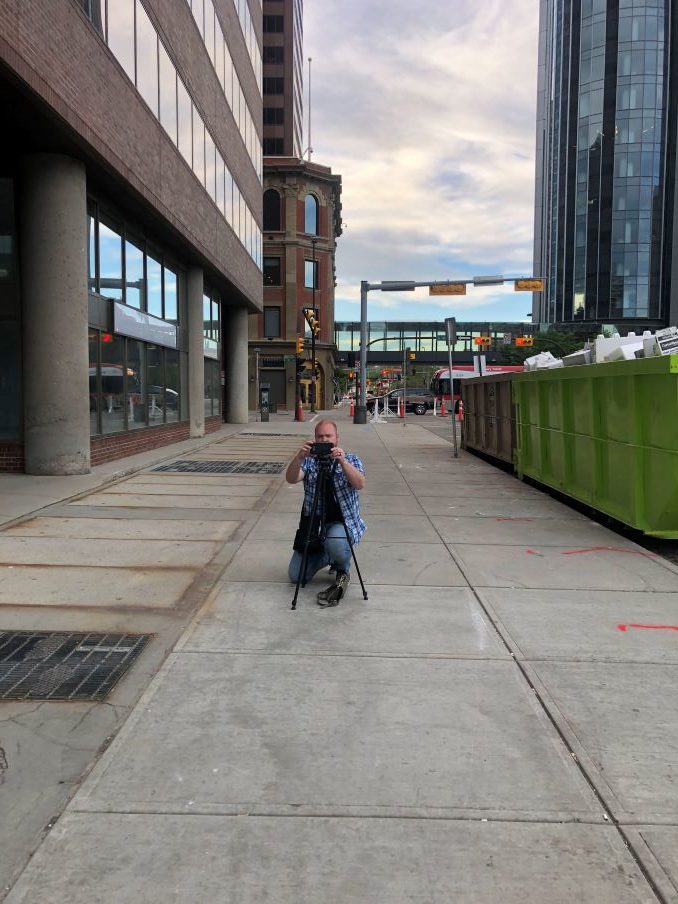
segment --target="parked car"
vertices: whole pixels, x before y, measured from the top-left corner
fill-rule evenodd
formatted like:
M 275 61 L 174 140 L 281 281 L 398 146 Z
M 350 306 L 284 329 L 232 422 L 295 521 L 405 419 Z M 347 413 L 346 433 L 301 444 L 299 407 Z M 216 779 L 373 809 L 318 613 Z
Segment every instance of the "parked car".
M 384 400 L 386 398 L 389 410 L 397 412 L 399 401 L 405 392 L 405 408 L 406 412 L 413 412 L 417 415 L 423 415 L 429 410 L 433 410 L 435 396 L 431 390 L 425 388 L 409 387 L 406 390 L 400 389 L 393 390 L 385 395 L 367 400 L 366 405 L 368 412 L 373 412 L 377 399 L 379 403 L 380 410 L 383 409 Z

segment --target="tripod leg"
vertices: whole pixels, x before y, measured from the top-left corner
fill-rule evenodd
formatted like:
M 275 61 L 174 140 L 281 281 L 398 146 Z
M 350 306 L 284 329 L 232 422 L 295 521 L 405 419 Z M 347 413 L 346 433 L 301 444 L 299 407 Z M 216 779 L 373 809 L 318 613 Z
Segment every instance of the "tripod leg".
M 311 513 L 301 561 L 296 583 L 294 596 L 291 606 L 292 611 L 296 610 L 297 601 L 300 585 L 306 586 L 306 576 L 309 554 L 309 547 L 314 518 L 317 510 L 320 497 L 321 481 L 319 475 L 311 508 Z
M 356 556 L 354 546 L 351 540 L 336 493 L 336 489 L 332 481 L 332 490 L 337 509 L 341 514 L 341 521 L 344 531 L 351 553 L 352 559 L 354 563 L 359 580 L 364 600 L 368 600 L 368 597 L 364 583 L 361 575 Z

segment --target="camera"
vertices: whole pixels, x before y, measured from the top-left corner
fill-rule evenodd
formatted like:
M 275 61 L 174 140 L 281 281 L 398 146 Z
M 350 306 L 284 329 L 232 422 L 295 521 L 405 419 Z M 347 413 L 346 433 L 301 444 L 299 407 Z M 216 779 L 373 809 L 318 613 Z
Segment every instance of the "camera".
M 314 442 L 311 446 L 311 455 L 320 459 L 328 459 L 334 446 L 332 442 Z

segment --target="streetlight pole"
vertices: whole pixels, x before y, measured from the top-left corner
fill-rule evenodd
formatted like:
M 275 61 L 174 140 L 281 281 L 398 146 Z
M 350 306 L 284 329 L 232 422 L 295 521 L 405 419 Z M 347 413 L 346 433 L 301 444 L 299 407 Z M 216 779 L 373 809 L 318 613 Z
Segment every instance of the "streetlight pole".
M 254 348 L 255 356 L 255 422 L 257 418 L 257 413 L 259 409 L 259 362 L 260 348 Z
M 456 343 L 456 317 L 450 317 L 445 320 L 448 351 L 449 372 L 450 386 L 450 413 L 453 435 L 453 454 L 456 459 L 458 456 L 457 433 L 456 424 L 456 416 L 454 394 L 453 388 L 454 384 L 453 379 L 453 349 Z
M 311 389 L 310 410 L 312 413 L 316 413 L 316 395 L 317 391 L 315 345 L 316 338 L 315 329 L 311 328 L 311 357 L 312 369 L 311 373 L 312 379 Z M 316 248 L 317 238 L 312 238 L 312 247 L 313 251 L 312 258 L 312 306 L 314 315 L 317 319 L 316 304 L 315 299 L 317 275 L 316 252 Z
M 356 401 L 354 413 L 354 424 L 367 424 L 366 394 L 367 364 L 367 296 L 369 284 L 365 279 L 361 283 L 361 318 L 360 341 L 360 386 L 359 397 Z

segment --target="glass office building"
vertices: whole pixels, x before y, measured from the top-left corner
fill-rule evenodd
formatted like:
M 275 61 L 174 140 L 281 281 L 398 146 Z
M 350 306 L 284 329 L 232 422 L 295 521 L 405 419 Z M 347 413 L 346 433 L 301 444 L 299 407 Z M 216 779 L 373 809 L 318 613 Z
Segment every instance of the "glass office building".
M 45 474 L 84 474 L 93 465 L 214 431 L 225 421 L 247 423 L 248 376 L 245 367 L 248 315 L 261 312 L 263 247 L 261 228 L 263 163 L 261 139 L 263 73 L 260 0 L 167 0 L 71 0 L 62 4 L 39 0 L 32 7 L 16 3 L 0 14 L 0 90 L 4 130 L 0 153 L 0 470 Z
M 534 272 L 547 278 L 546 293 L 535 295 L 533 320 L 554 323 L 580 322 L 625 324 L 637 328 L 660 326 L 677 320 L 671 304 L 675 163 L 675 91 L 670 52 L 675 4 L 668 0 L 540 0 Z

